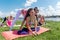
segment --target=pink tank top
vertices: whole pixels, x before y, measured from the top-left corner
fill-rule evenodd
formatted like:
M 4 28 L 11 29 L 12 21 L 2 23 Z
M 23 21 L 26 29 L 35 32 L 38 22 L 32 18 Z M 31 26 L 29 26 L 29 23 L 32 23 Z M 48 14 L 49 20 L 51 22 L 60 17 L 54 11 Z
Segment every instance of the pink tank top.
M 10 22 L 12 21 L 8 19 L 7 22 L 7 26 L 10 27 L 12 22 Z

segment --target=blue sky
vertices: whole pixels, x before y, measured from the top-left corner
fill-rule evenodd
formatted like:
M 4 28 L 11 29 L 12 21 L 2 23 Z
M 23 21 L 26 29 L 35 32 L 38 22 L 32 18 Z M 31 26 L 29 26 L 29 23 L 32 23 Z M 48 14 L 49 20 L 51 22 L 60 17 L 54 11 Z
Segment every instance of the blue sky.
M 0 0 L 0 10 L 2 11 L 6 11 L 7 12 L 13 10 L 17 8 L 20 8 L 24 6 L 23 4 L 25 3 L 25 0 L 21 1 L 22 0 Z
M 56 7 L 58 2 L 60 2 L 60 0 L 0 0 L 0 13 L 1 15 L 0 16 L 4 14 L 10 14 L 10 13 L 12 10 L 14 14 L 14 10 L 17 9 L 23 8 L 34 7 L 36 6 L 42 9 L 43 10 L 41 10 L 43 14 L 46 10 L 46 9 L 49 9 L 49 6 L 53 8 L 54 10 L 58 10 L 54 8 Z M 45 9 L 45 10 L 43 9 L 44 7 Z M 59 5 L 58 4 L 58 6 L 59 6 Z M 47 14 L 47 13 L 46 12 L 46 14 Z

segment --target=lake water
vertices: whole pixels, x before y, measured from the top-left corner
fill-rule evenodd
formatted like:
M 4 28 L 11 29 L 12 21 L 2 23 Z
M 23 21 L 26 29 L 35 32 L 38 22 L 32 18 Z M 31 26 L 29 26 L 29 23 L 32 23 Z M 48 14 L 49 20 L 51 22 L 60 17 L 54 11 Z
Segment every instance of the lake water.
M 45 20 L 50 21 L 60 21 L 60 18 L 45 18 Z
M 45 21 L 60 21 L 60 18 L 58 17 L 56 18 L 45 18 Z M 22 21 L 24 19 L 22 18 L 18 19 Z

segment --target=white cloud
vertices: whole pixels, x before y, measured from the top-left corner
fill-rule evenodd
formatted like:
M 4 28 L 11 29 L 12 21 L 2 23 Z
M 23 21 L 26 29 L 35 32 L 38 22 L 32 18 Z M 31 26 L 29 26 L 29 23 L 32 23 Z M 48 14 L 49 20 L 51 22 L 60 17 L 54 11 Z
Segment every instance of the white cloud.
M 51 5 L 50 5 L 47 7 L 40 7 L 40 13 L 39 14 L 46 16 L 58 15 L 60 15 L 60 2 L 57 2 L 55 6 L 55 7 Z
M 19 8 L 14 10 L 17 12 L 18 10 L 22 10 L 24 8 Z
M 25 7 L 30 6 L 35 2 L 37 2 L 37 0 L 26 0 Z
M 59 8 L 60 8 L 60 2 L 57 2 L 56 7 Z
M 54 15 L 55 11 L 56 10 L 52 7 L 54 6 L 49 5 L 47 9 L 46 10 L 46 14 L 50 16 L 53 15 Z
M 60 5 L 60 2 L 57 2 L 57 5 Z
M 40 9 L 39 13 L 40 15 L 49 16 L 53 15 L 55 12 L 55 10 L 50 4 L 47 8 L 43 7 L 38 8 Z
M 55 12 L 56 10 L 55 15 L 60 15 L 60 2 L 57 2 L 55 10 Z
M 21 9 L 15 9 L 14 11 L 8 12 L 10 13 L 6 15 L 12 15 L 14 18 L 16 15 Z M 19 17 L 22 17 L 23 19 L 23 15 L 21 13 Z
M 47 8 L 44 7 L 40 7 L 40 11 L 39 14 L 46 16 L 50 16 L 55 15 L 56 11 L 55 12 L 55 8 L 53 8 L 50 4 Z
M 3 17 L 3 14 L 0 10 L 0 17 Z
M 39 14 L 42 15 L 46 16 L 45 12 L 44 8 L 45 9 L 44 7 L 40 7 L 39 10 L 38 16 Z
M 22 14 L 18 17 L 23 18 L 24 16 Z
M 60 10 L 56 10 L 55 15 L 60 15 Z
M 15 11 L 11 11 L 10 14 L 11 15 L 14 17 L 16 16 L 16 12 Z
M 49 5 L 46 7 L 38 7 L 40 11 L 39 11 L 38 15 L 39 14 L 46 16 L 59 15 L 60 15 L 60 2 L 58 2 L 55 4 L 55 8 L 53 5 Z M 6 16 L 10 15 L 15 16 L 16 16 L 17 11 L 20 10 L 21 10 L 25 8 L 20 8 L 16 9 L 12 11 L 11 11 L 8 13 L 7 13 L 4 15 L 5 14 L 0 11 L 0 17 L 4 16 L 3 15 Z M 26 0 L 26 2 L 25 6 L 29 6 L 34 2 L 37 2 L 37 0 Z M 20 16 L 21 17 L 23 17 L 22 13 Z M 31 7 L 27 8 L 24 9 L 28 9 Z M 27 4 L 28 4 L 29 5 L 27 5 Z

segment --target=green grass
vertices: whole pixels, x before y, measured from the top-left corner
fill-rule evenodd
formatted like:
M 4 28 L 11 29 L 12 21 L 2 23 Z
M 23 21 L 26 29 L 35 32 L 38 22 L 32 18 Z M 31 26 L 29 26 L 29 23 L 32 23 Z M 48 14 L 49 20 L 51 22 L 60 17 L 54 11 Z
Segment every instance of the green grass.
M 49 31 L 37 36 L 30 36 L 21 38 L 13 39 L 16 40 L 60 40 L 60 22 L 47 21 L 46 20 L 46 25 L 43 27 L 50 28 L 50 31 Z M 1 32 L 9 30 L 9 28 L 7 27 L 1 27 L 0 30 L 0 40 L 5 40 L 3 36 L 2 37 Z M 20 28 L 18 27 L 14 27 L 13 30 L 15 29 L 18 30 Z M 20 23 L 20 22 L 19 21 L 19 23 Z M 17 24 L 18 24 L 18 23 L 17 22 Z

